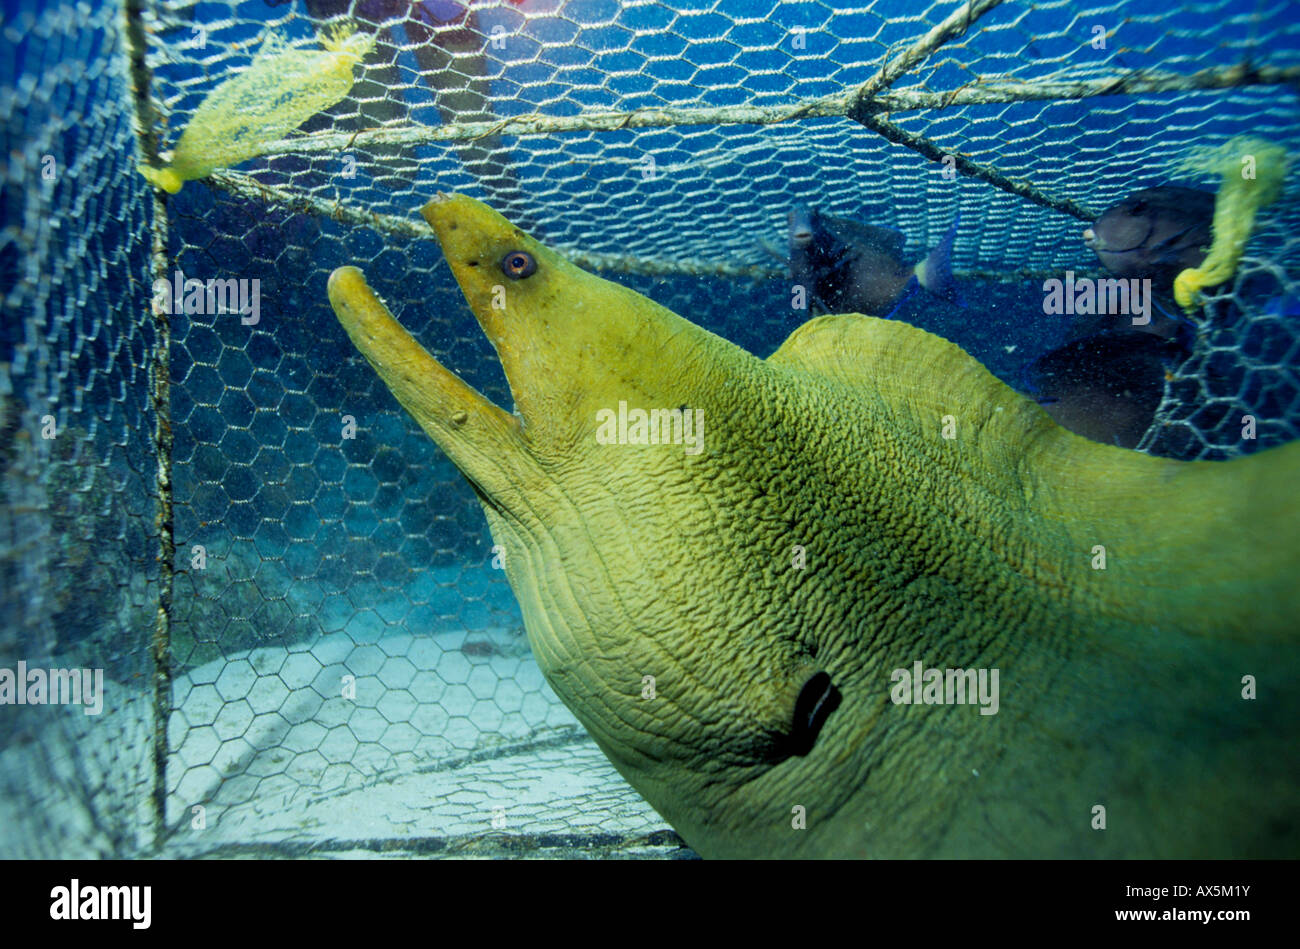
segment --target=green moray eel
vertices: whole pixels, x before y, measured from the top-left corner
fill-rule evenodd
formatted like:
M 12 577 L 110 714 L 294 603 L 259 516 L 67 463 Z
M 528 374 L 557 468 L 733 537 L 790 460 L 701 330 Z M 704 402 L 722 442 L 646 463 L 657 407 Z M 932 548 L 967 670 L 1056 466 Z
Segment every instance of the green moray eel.
M 630 290 L 584 272 L 471 198 L 451 195 L 422 209 L 470 306 L 500 358 L 517 406 L 513 414 L 492 404 L 432 358 L 403 330 L 351 266 L 332 273 L 328 297 L 347 332 L 396 397 L 465 475 L 481 501 L 543 674 L 619 771 L 705 857 L 1251 857 L 1300 855 L 1297 654 L 1300 442 L 1223 463 L 1178 463 L 1091 442 L 1067 432 L 952 343 L 902 323 L 849 314 L 811 320 L 764 361 Z M 618 408 L 685 409 L 704 420 L 698 451 L 681 444 L 628 444 L 597 436 Z M 929 703 L 899 677 L 926 668 L 998 671 L 997 706 L 940 690 Z

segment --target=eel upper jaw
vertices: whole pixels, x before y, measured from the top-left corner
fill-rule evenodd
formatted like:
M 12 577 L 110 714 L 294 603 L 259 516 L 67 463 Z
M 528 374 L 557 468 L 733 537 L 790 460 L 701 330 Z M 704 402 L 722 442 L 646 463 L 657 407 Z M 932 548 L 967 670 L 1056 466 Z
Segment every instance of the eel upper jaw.
M 730 359 L 743 352 L 625 286 L 595 276 L 523 232 L 491 208 L 462 194 L 431 200 L 421 211 L 437 236 L 447 262 L 469 306 L 499 356 L 532 455 L 547 462 L 583 458 L 585 464 L 595 464 L 597 417 L 623 403 L 649 408 L 699 404 L 701 393 L 693 365 L 713 359 L 719 346 L 727 347 Z M 513 273 L 507 262 L 525 259 L 530 265 L 526 273 Z
M 438 195 L 420 210 L 437 236 L 449 267 L 469 307 L 498 356 L 515 402 L 517 417 L 533 436 L 556 438 L 572 419 L 563 402 L 564 383 L 557 377 L 567 365 L 569 374 L 577 374 L 570 361 L 571 328 L 560 325 L 560 317 L 551 312 L 554 296 L 539 302 L 552 289 L 538 285 L 554 281 L 573 265 L 520 230 L 492 209 L 463 195 Z M 522 251 L 534 257 L 539 273 L 521 278 L 509 278 L 503 271 L 503 258 L 512 251 Z

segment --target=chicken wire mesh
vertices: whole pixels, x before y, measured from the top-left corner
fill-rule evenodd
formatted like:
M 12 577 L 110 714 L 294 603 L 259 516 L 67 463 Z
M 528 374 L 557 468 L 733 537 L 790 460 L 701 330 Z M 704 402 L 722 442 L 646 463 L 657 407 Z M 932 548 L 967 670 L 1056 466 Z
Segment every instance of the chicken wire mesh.
M 599 0 L 414 3 L 375 1 L 132 3 L 32 5 L 6 14 L 4 229 L 0 244 L 6 310 L 1 398 L 5 497 L 3 667 L 102 668 L 104 712 L 35 704 L 0 715 L 0 848 L 6 855 L 447 854 L 681 854 L 680 842 L 612 769 L 540 678 L 473 493 L 351 350 L 325 302 L 324 279 L 335 266 L 357 263 L 407 327 L 439 358 L 498 404 L 511 404 L 497 363 L 414 209 L 439 189 L 478 195 L 550 243 L 764 356 L 802 319 L 764 242 L 778 241 L 787 208 L 799 201 L 895 227 L 927 248 L 959 216 L 955 261 L 979 307 L 929 323 L 1014 384 L 1026 350 L 1050 348 L 1067 330 L 1043 318 L 1041 275 L 1095 266 L 1077 236 L 1085 221 L 1143 180 L 1168 175 L 1188 143 L 1250 132 L 1296 149 L 1297 14 L 1289 2 L 1121 3 L 616 3 Z M 1297 437 L 1296 204 L 1291 180 L 1267 214 L 1233 283 L 1204 305 L 1192 358 L 1173 373 L 1144 448 L 1178 458 L 1226 457 Z M 205 95 L 251 63 L 268 36 L 304 44 L 344 17 L 377 40 L 348 98 L 254 160 L 162 199 L 134 171 L 172 147 Z M 204 305 L 167 314 L 151 303 L 155 279 L 243 279 L 258 290 L 256 310 Z M 1243 415 L 1258 419 L 1258 437 L 1242 439 Z

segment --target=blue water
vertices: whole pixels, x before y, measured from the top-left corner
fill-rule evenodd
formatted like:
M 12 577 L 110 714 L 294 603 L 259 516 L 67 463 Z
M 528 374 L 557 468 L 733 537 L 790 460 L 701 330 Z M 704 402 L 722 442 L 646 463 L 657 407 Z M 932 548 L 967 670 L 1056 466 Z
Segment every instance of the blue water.
M 170 328 L 177 590 L 209 604 L 178 616 L 176 637 L 228 653 L 342 630 L 358 638 L 515 627 L 520 620 L 473 492 L 405 414 L 341 331 L 325 299 L 325 277 L 338 266 L 358 263 L 405 327 L 488 399 L 512 404 L 497 361 L 433 243 L 380 232 L 238 198 L 193 182 L 167 201 L 170 266 L 199 278 L 237 276 L 261 281 L 261 322 L 254 329 L 227 315 L 175 315 Z M 929 162 L 840 119 L 815 119 L 793 145 L 778 137 L 795 125 L 773 127 L 770 149 L 750 125 L 573 134 L 506 139 L 510 158 L 542 199 L 539 232 L 548 242 L 597 251 L 777 267 L 761 244 L 781 241 L 780 223 L 796 199 L 905 231 L 909 259 L 920 259 L 959 209 L 957 267 L 1002 270 L 1096 266 L 1078 237 L 1083 223 L 969 180 L 949 187 Z M 125 90 L 113 78 L 55 84 L 5 121 L 6 154 L 29 149 L 33 130 L 57 129 L 39 148 L 79 174 L 49 185 L 48 214 L 63 215 L 52 256 L 69 262 L 66 272 L 40 275 L 51 287 L 45 309 L 31 320 L 0 323 L 0 362 L 11 366 L 19 393 L 43 372 L 58 380 L 51 398 L 61 423 L 77 427 L 99 468 L 120 486 L 112 515 L 82 531 L 89 544 L 126 551 L 128 561 L 156 580 L 151 559 L 154 459 L 148 358 L 158 343 L 148 313 L 148 196 L 131 154 L 79 165 L 104 139 L 131 143 Z M 528 2 L 483 10 L 484 31 L 498 26 L 510 38 L 491 52 L 493 108 L 500 117 L 585 110 L 780 104 L 837 93 L 870 77 L 925 29 L 908 0 L 876 4 L 870 13 L 842 13 L 824 4 L 778 3 L 756 18 L 748 0 L 623 7 L 611 0 L 573 0 L 562 5 L 568 19 L 536 15 L 559 5 Z M 907 127 L 1100 210 L 1132 188 L 1160 178 L 1158 155 L 1252 130 L 1299 147 L 1296 90 L 1282 85 L 1138 99 L 1121 96 L 1045 104 L 1036 101 L 893 117 Z M 1194 69 L 1236 64 L 1247 43 L 1255 65 L 1295 65 L 1300 39 L 1294 3 L 1261 1 L 1254 24 L 1234 4 L 1126 3 L 1097 21 L 1115 32 L 1105 52 L 1088 47 L 1092 18 L 1008 3 L 982 21 L 976 34 L 899 80 L 898 88 L 955 89 L 983 73 L 1026 80 L 1095 64 L 1097 69 Z M 956 308 L 917 294 L 892 315 L 952 339 L 1012 386 L 1020 383 L 1026 361 L 1064 341 L 1067 321 L 1043 319 L 1041 285 L 1032 278 L 962 283 L 967 306 Z M 313 32 L 302 4 L 238 3 L 233 22 L 207 32 L 207 48 L 196 53 L 192 25 L 230 20 L 230 6 L 199 2 L 153 39 L 172 44 L 175 55 L 157 63 L 156 88 L 172 111 L 165 145 L 227 71 L 248 64 L 269 24 L 288 39 L 309 39 Z M 609 275 L 761 356 L 769 355 L 808 314 L 791 311 L 787 280 Z M 344 204 L 404 216 L 440 188 L 492 199 L 449 147 L 431 144 L 413 151 L 424 163 L 408 191 L 384 191 L 363 161 L 356 180 L 340 179 L 333 158 L 256 160 L 238 169 L 274 185 L 294 180 Z M 103 31 L 84 31 L 56 52 L 22 36 L 8 48 L 6 85 L 33 84 L 50 74 L 52 56 L 99 63 L 112 50 Z M 64 643 L 102 636 L 111 564 L 84 583 L 80 605 L 70 589 L 60 595 Z M 411 121 L 442 122 L 432 90 L 418 75 L 418 61 L 405 51 L 396 61 L 405 78 L 401 104 Z M 1261 361 L 1298 359 L 1264 331 L 1227 344 Z M 0 284 L 17 286 L 27 266 L 18 243 L 0 243 Z M 5 227 L 16 227 L 29 182 L 13 177 L 3 185 Z M 1298 214 L 1293 175 L 1273 214 L 1294 223 Z M 636 166 L 652 152 L 662 167 L 680 169 L 646 181 Z M 1255 392 L 1277 415 L 1294 409 L 1286 397 Z M 6 0 L 6 22 L 38 5 Z M 50 342 L 57 365 L 40 364 L 36 341 Z M 194 546 L 205 548 L 210 566 L 193 568 Z M 357 420 L 355 439 L 342 436 L 345 415 Z M 1279 242 L 1255 248 L 1262 257 L 1287 249 Z

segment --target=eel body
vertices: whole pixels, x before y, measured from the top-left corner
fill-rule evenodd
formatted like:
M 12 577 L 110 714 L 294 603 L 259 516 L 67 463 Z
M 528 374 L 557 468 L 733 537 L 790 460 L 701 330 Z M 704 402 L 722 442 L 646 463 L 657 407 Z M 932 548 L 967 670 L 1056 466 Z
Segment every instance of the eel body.
M 1057 426 L 1037 405 L 1006 387 L 957 346 L 909 325 L 858 315 L 824 316 L 799 327 L 773 356 L 763 361 L 632 291 L 582 271 L 471 198 L 451 195 L 424 207 L 457 282 L 501 360 L 517 409 L 496 407 L 436 361 L 399 326 L 354 267 L 335 271 L 327 289 L 338 319 L 399 401 L 462 471 L 480 498 L 544 675 L 622 774 L 705 857 L 1256 857 L 1300 855 L 1296 621 L 1300 614 L 1300 443 L 1221 463 L 1178 463 L 1088 441 Z M 638 408 L 660 422 L 657 445 L 638 426 Z M 692 419 L 694 442 L 672 424 Z

